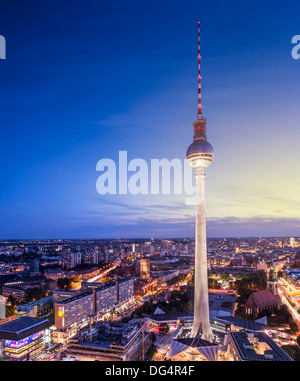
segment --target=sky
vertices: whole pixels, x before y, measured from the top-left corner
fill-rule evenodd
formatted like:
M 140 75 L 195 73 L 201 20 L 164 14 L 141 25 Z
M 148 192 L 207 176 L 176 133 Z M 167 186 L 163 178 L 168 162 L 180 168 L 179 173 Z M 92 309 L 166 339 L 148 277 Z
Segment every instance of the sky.
M 50 0 L 40 1 L 2 0 L 0 4 L 0 34 L 6 39 L 6 59 L 0 59 L 0 172 L 0 239 L 126 238 L 151 237 L 194 237 L 195 206 L 186 204 L 186 194 L 106 194 L 98 194 L 96 184 L 103 172 L 96 170 L 98 161 L 110 158 L 115 164 L 118 184 L 119 151 L 127 151 L 128 162 L 137 158 L 145 161 L 150 169 L 152 159 L 185 159 L 186 151 L 193 138 L 193 122 L 196 118 L 197 104 L 197 22 L 201 21 L 201 62 L 203 115 L 207 118 L 207 136 L 215 151 L 214 161 L 206 172 L 207 237 L 300 236 L 300 151 L 299 147 L 300 61 L 292 58 L 292 36 L 300 34 L 300 1 L 189 1 L 135 1 Z

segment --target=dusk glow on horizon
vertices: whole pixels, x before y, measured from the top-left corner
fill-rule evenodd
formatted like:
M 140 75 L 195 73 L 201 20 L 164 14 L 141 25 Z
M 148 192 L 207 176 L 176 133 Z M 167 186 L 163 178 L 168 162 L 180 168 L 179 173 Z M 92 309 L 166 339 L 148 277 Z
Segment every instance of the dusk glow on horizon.
M 0 239 L 127 238 L 152 237 L 192 237 L 195 233 L 195 206 L 186 204 L 186 194 L 151 194 L 150 169 L 152 159 L 179 159 L 183 164 L 193 133 L 193 124 L 197 115 L 197 81 L 201 81 L 201 110 L 207 121 L 207 138 L 215 150 L 214 163 L 208 169 L 205 183 L 207 237 L 300 237 L 300 152 L 299 148 L 300 60 L 292 57 L 292 37 L 300 34 L 299 18 L 295 10 L 299 3 L 293 0 L 289 8 L 280 1 L 243 3 L 237 1 L 230 5 L 219 0 L 213 4 L 193 0 L 186 4 L 168 1 L 158 4 L 137 1 L 85 2 L 75 0 L 68 4 L 53 0 L 50 5 L 36 1 L 32 7 L 20 1 L 0 5 L 0 34 L 6 39 L 6 59 L 0 59 L 1 176 L 0 199 Z M 149 194 L 119 193 L 120 170 L 119 151 L 127 151 L 128 162 L 142 158 L 148 164 Z M 99 194 L 96 188 L 97 180 L 101 174 L 96 168 L 100 159 L 111 159 L 116 165 L 116 194 Z M 201 20 L 201 80 L 197 65 L 197 21 Z M 128 168 L 128 181 L 136 172 Z

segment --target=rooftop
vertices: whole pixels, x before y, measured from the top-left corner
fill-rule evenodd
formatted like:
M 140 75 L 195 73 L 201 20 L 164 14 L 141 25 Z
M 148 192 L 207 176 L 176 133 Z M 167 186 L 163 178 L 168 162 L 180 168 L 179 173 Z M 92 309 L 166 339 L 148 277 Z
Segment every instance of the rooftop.
M 94 347 L 105 348 L 110 348 L 113 346 L 125 347 L 134 336 L 142 328 L 137 324 L 124 323 L 116 322 L 102 322 L 98 328 L 98 333 L 97 338 L 91 343 L 87 341 L 80 341 L 79 344 L 81 345 Z
M 287 269 L 283 272 L 286 274 L 292 279 L 295 281 L 299 281 L 300 279 L 300 269 Z
M 276 303 L 280 303 L 280 298 L 278 295 L 274 295 L 271 290 L 267 289 L 258 291 L 252 293 L 245 304 L 245 307 L 253 307 L 251 306 L 263 307 Z
M 56 303 L 57 304 L 66 304 L 77 300 L 85 297 L 92 294 L 92 292 L 90 291 L 88 291 L 72 297 Z
M 251 336 L 245 332 L 230 332 L 230 336 L 231 336 L 240 355 L 242 360 L 247 361 L 293 361 L 289 355 L 283 350 L 270 338 L 266 334 L 259 332 L 252 334 Z M 259 345 L 264 344 L 264 350 L 257 350 L 254 344 L 256 341 Z
M 0 339 L 5 339 L 14 340 L 18 341 L 32 334 L 40 331 L 46 328 L 50 327 L 51 324 L 49 320 L 45 318 L 23 317 L 11 321 L 0 326 Z
M 249 331 L 260 332 L 258 331 L 263 331 L 268 327 L 264 324 L 253 321 L 248 320 L 239 318 L 232 316 L 227 316 L 225 317 L 216 317 L 215 320 L 220 322 L 233 324 L 235 326 L 239 328 L 248 330 Z
M 210 320 L 225 324 L 232 324 L 238 328 L 256 332 L 257 331 L 263 331 L 268 327 L 264 324 L 253 321 L 243 319 L 232 316 L 213 316 L 215 317 L 210 316 Z M 160 322 L 160 323 L 164 322 L 168 323 L 169 322 L 175 322 L 178 320 L 182 320 L 193 321 L 193 311 L 186 313 L 154 314 L 149 318 L 151 321 Z

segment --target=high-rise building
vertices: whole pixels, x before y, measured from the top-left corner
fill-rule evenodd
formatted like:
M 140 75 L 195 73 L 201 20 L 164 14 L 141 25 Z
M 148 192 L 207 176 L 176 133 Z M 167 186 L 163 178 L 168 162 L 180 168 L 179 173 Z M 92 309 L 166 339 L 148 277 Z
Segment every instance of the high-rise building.
M 103 313 L 107 312 L 111 309 L 117 304 L 118 296 L 118 286 L 116 282 L 111 282 L 113 283 L 106 284 L 95 290 L 96 294 L 96 312 L 99 313 Z
M 150 277 L 150 259 L 142 258 L 140 261 L 140 278 L 143 280 L 148 280 Z
M 71 268 L 75 267 L 75 256 L 73 252 L 69 251 L 63 251 L 61 254 L 61 264 L 62 268 Z
M 103 314 L 114 308 L 116 306 L 125 303 L 134 297 L 134 278 L 125 278 L 103 284 L 99 284 L 96 288 L 97 283 L 84 282 L 83 293 L 78 290 L 71 292 L 70 291 L 66 292 L 62 291 L 59 293 L 55 290 L 54 302 L 55 306 L 55 325 L 58 330 L 68 332 L 68 336 L 73 329 L 75 331 L 81 326 L 88 322 L 90 314 L 94 316 Z M 70 297 L 67 296 L 71 293 Z
M 57 329 L 61 330 L 65 330 L 69 328 L 73 328 L 75 329 L 83 323 L 89 321 L 89 315 L 94 314 L 94 296 L 93 292 L 87 291 L 87 292 L 74 296 L 71 298 L 63 300 L 59 302 L 55 303 L 55 325 Z
M 82 253 L 80 252 L 75 252 L 74 255 L 75 266 L 79 264 L 81 264 L 82 258 Z
M 84 252 L 82 256 L 83 263 L 88 264 L 97 264 L 99 262 L 98 257 L 98 253 L 96 251 L 92 250 L 88 250 Z
M 73 252 L 66 250 L 61 253 L 61 264 L 62 268 L 74 268 L 76 265 L 81 263 L 81 253 L 79 252 Z
M 130 300 L 134 298 L 134 278 L 129 278 L 131 279 L 125 278 L 117 281 L 118 297 L 118 304 L 123 303 Z
M 32 273 L 38 274 L 39 272 L 39 264 L 40 264 L 39 260 L 35 258 L 35 259 L 30 260 L 29 265 L 29 269 L 30 273 L 34 274 Z
M 6 302 L 4 296 L 0 295 L 0 319 L 5 319 L 6 317 Z
M 206 135 L 206 119 L 202 114 L 201 91 L 201 86 L 200 63 L 201 59 L 200 52 L 200 22 L 198 22 L 198 111 L 196 120 L 193 124 L 194 128 L 194 133 L 193 142 L 188 148 L 186 156 L 189 163 L 195 169 L 196 187 L 196 218 L 195 241 L 195 270 L 194 275 L 195 279 L 194 294 L 194 321 L 190 337 L 196 337 L 200 335 L 202 340 L 213 341 L 213 335 L 210 324 L 209 315 L 208 285 L 207 270 L 207 253 L 206 230 L 205 203 L 205 169 L 212 163 L 214 156 L 214 150 L 210 143 L 208 143 Z
M 290 237 L 290 245 L 293 249 L 295 244 L 295 239 L 292 237 Z

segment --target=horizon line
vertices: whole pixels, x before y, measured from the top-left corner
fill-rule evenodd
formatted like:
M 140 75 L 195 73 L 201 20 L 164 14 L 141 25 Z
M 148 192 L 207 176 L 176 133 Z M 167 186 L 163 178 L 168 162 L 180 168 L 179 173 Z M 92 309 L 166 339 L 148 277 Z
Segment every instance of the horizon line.
M 4 239 L 0 239 L 0 244 L 1 242 L 20 241 L 44 241 L 48 240 L 52 241 L 65 240 L 75 241 L 78 240 L 163 240 L 196 239 L 193 237 L 186 236 L 188 237 L 140 237 L 142 238 L 136 237 L 117 237 L 111 238 L 107 237 L 101 238 L 92 237 L 88 238 L 28 238 L 20 239 L 22 238 Z M 261 239 L 268 238 L 289 238 L 287 237 L 294 238 L 300 238 L 300 236 L 288 236 L 284 235 L 284 236 L 275 235 L 273 236 L 227 236 L 211 237 L 207 237 L 208 241 L 210 239 L 252 239 L 257 238 Z

